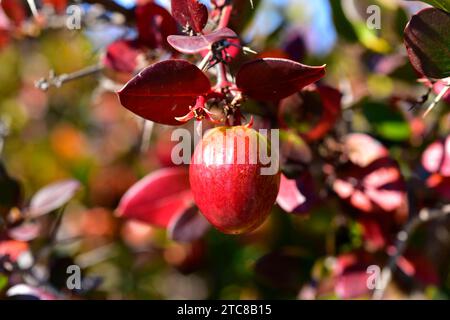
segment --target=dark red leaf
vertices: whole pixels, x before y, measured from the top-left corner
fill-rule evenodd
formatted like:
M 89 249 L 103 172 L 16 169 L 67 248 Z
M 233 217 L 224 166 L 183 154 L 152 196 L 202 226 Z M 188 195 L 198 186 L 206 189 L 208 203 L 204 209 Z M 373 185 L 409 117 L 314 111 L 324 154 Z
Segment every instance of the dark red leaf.
M 147 47 L 152 48 L 160 47 L 167 44 L 167 36 L 178 33 L 177 26 L 175 21 L 168 11 L 162 7 L 152 2 L 136 6 L 136 21 L 138 32 L 138 39 L 139 43 Z
M 405 184 L 397 164 L 391 158 L 385 158 L 377 159 L 366 167 L 360 167 L 353 164 L 350 164 L 344 168 L 340 168 L 337 179 L 333 183 L 333 189 L 341 198 L 346 200 L 349 204 L 363 212 L 367 213 L 382 212 L 394 212 L 398 215 L 400 219 L 405 217 L 407 210 L 406 191 Z
M 279 105 L 278 116 L 278 121 L 282 127 L 287 127 L 296 128 L 297 132 L 307 141 L 314 141 L 323 138 L 334 126 L 341 114 L 341 100 L 342 94 L 337 90 L 331 87 L 322 85 L 317 85 L 306 89 L 297 95 L 294 95 L 282 100 Z
M 171 0 L 172 13 L 177 22 L 183 27 L 187 26 L 191 28 L 196 32 L 199 33 L 203 30 L 208 20 L 208 11 L 206 6 L 196 0 Z
M 305 134 L 305 138 L 310 141 L 318 140 L 324 136 L 327 132 L 333 128 L 335 124 L 341 113 L 341 100 L 342 94 L 337 90 L 333 88 L 326 86 L 318 86 L 317 89 L 320 96 L 323 107 L 321 117 L 318 123 Z
M 118 93 L 122 105 L 131 111 L 144 118 L 159 123 L 171 125 L 177 125 L 182 124 L 174 118 L 185 116 L 189 111 L 189 107 L 194 105 L 197 97 L 208 93 L 210 89 L 210 84 L 209 80 L 203 72 L 194 65 L 184 60 L 166 60 L 150 66 L 145 69 L 127 83 Z
M 191 37 L 188 36 L 172 35 L 168 37 L 168 43 L 174 48 L 180 52 L 188 54 L 192 54 L 201 52 L 201 51 L 210 49 L 211 45 L 216 42 L 221 40 L 228 39 L 233 39 L 237 38 L 236 33 L 232 30 L 228 28 L 223 28 L 206 35 L 193 36 Z
M 419 252 L 408 249 L 404 255 L 400 257 L 397 263 L 398 267 L 407 275 L 414 278 L 419 281 L 423 284 L 428 285 L 438 285 L 441 281 L 439 274 L 434 263 L 423 254 Z
M 118 72 L 133 73 L 137 69 L 138 65 L 137 57 L 142 53 L 137 46 L 135 42 L 127 40 L 119 40 L 114 42 L 107 47 L 105 56 L 103 58 L 103 64 L 107 67 L 112 69 Z
M 277 101 L 291 95 L 323 77 L 325 73 L 325 66 L 315 67 L 307 66 L 287 59 L 269 58 L 264 58 L 251 61 L 243 65 L 236 75 L 236 84 L 244 93 L 254 99 L 266 101 Z
M 136 219 L 156 226 L 165 228 L 175 216 L 181 214 L 193 204 L 193 199 L 189 183 L 189 176 L 188 169 L 181 167 L 173 167 L 159 170 L 148 175 L 138 182 L 127 191 L 121 200 L 117 210 L 120 215 L 126 218 Z
M 442 10 L 434 8 L 426 8 L 412 17 L 405 29 L 404 36 L 404 40 L 411 63 L 418 73 L 429 78 L 438 79 L 450 77 L 450 14 Z
M 168 234 L 171 239 L 178 242 L 191 242 L 200 239 L 207 232 L 211 225 L 208 222 L 198 210 L 197 206 L 192 206 L 182 213 L 173 217 L 170 222 L 168 226 Z

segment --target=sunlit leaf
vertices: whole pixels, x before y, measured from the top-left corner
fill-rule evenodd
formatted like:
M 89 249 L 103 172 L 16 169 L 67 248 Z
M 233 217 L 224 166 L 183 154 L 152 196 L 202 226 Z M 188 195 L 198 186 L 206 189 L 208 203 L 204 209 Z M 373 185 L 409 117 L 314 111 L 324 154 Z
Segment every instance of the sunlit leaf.
M 144 118 L 159 123 L 171 125 L 177 125 L 182 124 L 174 118 L 185 116 L 189 111 L 189 107 L 194 105 L 196 98 L 209 92 L 210 88 L 210 84 L 209 80 L 203 72 L 194 65 L 184 60 L 167 60 L 149 66 L 128 82 L 118 93 L 122 105 L 131 111 Z
M 117 211 L 121 217 L 135 219 L 160 227 L 167 227 L 169 223 L 175 215 L 181 214 L 194 203 L 189 183 L 189 176 L 188 169 L 181 167 L 172 167 L 158 170 L 146 176 L 130 188 L 122 198 L 117 209 Z
M 236 84 L 245 94 L 257 100 L 270 101 L 277 101 L 299 91 L 306 86 L 317 81 L 325 75 L 325 66 L 313 67 L 301 64 L 291 60 L 275 58 L 266 58 L 253 60 L 243 65 L 238 72 L 236 76 Z
M 80 183 L 75 180 L 64 180 L 66 181 L 57 182 L 49 185 L 45 187 L 40 190 L 32 197 L 27 215 L 30 217 L 37 217 L 51 212 L 63 206 L 72 199 L 76 192 L 80 187 Z
M 172 12 L 173 16 L 182 27 L 186 27 L 187 26 L 193 29 L 195 32 L 200 33 L 205 26 L 208 20 L 208 11 L 205 5 L 201 3 L 197 0 L 172 0 L 171 2 Z

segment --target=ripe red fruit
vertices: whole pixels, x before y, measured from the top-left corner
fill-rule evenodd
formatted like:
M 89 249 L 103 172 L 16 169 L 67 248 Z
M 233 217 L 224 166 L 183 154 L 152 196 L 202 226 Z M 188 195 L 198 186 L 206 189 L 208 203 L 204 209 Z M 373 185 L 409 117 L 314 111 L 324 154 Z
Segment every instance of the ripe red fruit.
M 263 153 L 270 154 L 270 143 L 266 138 L 254 130 L 245 126 L 236 126 L 234 127 L 217 127 L 206 133 L 201 143 L 197 145 L 191 162 L 189 175 L 191 188 L 197 205 L 202 213 L 212 225 L 222 232 L 229 234 L 238 234 L 252 231 L 263 223 L 269 214 L 277 196 L 280 182 L 280 173 L 278 169 L 278 157 L 270 157 L 276 164 L 276 174 L 268 175 L 261 174 L 261 168 L 267 167 L 259 157 L 260 149 Z M 251 144 L 257 142 L 257 147 Z

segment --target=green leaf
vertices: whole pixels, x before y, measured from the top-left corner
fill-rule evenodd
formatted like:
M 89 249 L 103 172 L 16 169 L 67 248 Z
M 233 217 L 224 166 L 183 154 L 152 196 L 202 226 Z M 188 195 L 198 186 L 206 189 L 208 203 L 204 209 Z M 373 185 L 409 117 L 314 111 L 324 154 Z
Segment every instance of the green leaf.
M 410 126 L 399 111 L 383 103 L 371 101 L 365 101 L 362 106 L 363 113 L 370 125 L 372 126 L 374 133 L 382 138 L 393 141 L 404 141 L 410 137 Z
M 0 275 L 0 291 L 2 291 L 8 283 L 8 277 L 4 276 L 5 275 Z

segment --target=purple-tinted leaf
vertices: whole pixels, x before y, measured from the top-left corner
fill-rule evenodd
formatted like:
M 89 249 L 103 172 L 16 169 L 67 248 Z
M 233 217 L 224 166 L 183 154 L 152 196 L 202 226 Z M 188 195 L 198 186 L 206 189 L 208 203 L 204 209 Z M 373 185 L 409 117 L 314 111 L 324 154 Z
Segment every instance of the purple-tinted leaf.
M 354 164 L 350 164 L 340 169 L 338 173 L 338 177 L 333 183 L 333 190 L 342 198 L 349 202 L 349 204 L 363 212 L 367 213 L 382 212 L 394 212 L 399 218 L 405 218 L 407 210 L 406 189 L 403 178 L 396 162 L 386 157 L 375 160 L 366 167 L 360 167 Z
M 370 164 L 374 161 L 381 158 L 389 156 L 388 150 L 378 141 L 372 137 L 366 134 L 362 133 L 352 133 L 347 135 L 343 139 L 344 151 L 351 162 L 361 167 L 365 167 Z
M 404 40 L 411 63 L 418 73 L 429 78 L 436 79 L 446 78 L 450 76 L 450 14 L 439 9 L 432 8 L 428 8 L 421 11 L 412 17 L 405 30 Z
M 280 187 L 279 192 L 276 201 L 279 206 L 284 210 L 289 213 L 303 213 L 308 212 L 316 200 L 316 196 L 314 192 L 314 187 L 311 175 L 307 172 L 306 172 L 296 179 L 288 179 L 285 175 L 281 174 Z
M 27 215 L 30 217 L 37 217 L 48 213 L 61 207 L 65 204 L 72 199 L 76 192 L 80 188 L 80 184 L 78 181 L 69 179 L 64 181 L 54 183 L 47 186 L 40 190 L 32 197 Z
M 351 271 L 343 274 L 337 278 L 335 286 L 335 291 L 337 296 L 342 299 L 350 299 L 359 297 L 368 294 L 370 290 L 368 289 L 367 285 L 367 281 L 370 274 L 367 273 L 366 270 L 362 270 L 358 271 Z
M 136 6 L 136 21 L 138 33 L 138 40 L 140 44 L 150 48 L 155 48 L 168 45 L 166 40 L 168 36 L 177 33 L 177 26 L 175 21 L 169 12 L 162 7 L 152 2 Z
M 325 75 L 325 66 L 315 67 L 307 66 L 287 59 L 271 58 L 264 58 L 251 61 L 243 65 L 236 75 L 236 85 L 247 95 L 254 99 L 266 101 L 277 101 L 303 89 L 306 86 L 317 81 Z
M 209 230 L 210 226 L 208 222 L 198 210 L 197 206 L 192 206 L 179 215 L 175 215 L 171 220 L 168 226 L 168 234 L 171 239 L 178 242 L 191 242 L 200 239 Z
M 228 28 L 223 28 L 206 35 L 193 36 L 191 37 L 188 36 L 172 35 L 167 38 L 168 43 L 174 48 L 180 52 L 190 54 L 198 53 L 202 51 L 210 48 L 212 44 L 218 41 L 226 39 L 233 39 L 237 38 L 236 33 L 232 30 Z
M 150 66 L 145 69 L 127 83 L 118 93 L 122 105 L 131 111 L 144 118 L 159 123 L 171 125 L 180 125 L 181 123 L 174 118 L 181 117 L 185 115 L 189 112 L 189 107 L 194 105 L 197 97 L 208 93 L 210 89 L 210 84 L 209 80 L 203 72 L 194 65 L 184 60 L 166 60 Z
M 24 242 L 30 241 L 38 237 L 41 229 L 41 225 L 37 222 L 27 222 L 13 228 L 8 229 L 8 234 L 10 238 L 21 241 L 26 241 Z
M 190 189 L 188 168 L 183 167 L 173 167 L 158 170 L 146 176 L 130 188 L 122 198 L 117 210 L 120 216 L 127 218 L 135 219 L 160 227 L 166 228 L 174 216 L 182 213 L 193 205 L 193 197 Z
M 195 32 L 200 33 L 205 26 L 208 20 L 208 11 L 206 6 L 196 0 L 172 0 L 171 3 L 172 10 L 172 14 L 178 23 L 183 27 L 187 26 L 193 29 Z

